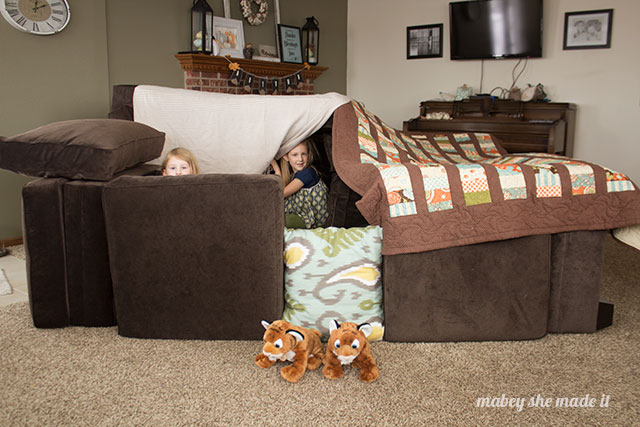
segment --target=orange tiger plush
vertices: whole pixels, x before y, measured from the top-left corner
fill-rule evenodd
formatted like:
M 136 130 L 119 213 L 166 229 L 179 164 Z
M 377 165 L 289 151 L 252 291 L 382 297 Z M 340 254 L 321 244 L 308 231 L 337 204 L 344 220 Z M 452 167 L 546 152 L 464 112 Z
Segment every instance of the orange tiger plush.
M 281 375 L 286 380 L 295 383 L 301 378 L 307 369 L 315 370 L 323 363 L 324 351 L 320 338 L 321 334 L 317 330 L 300 327 L 282 320 L 275 321 L 270 324 L 263 320 L 262 324 L 266 331 L 263 337 L 263 351 L 255 357 L 255 363 L 262 368 L 269 368 L 277 361 L 292 361 L 292 364 L 281 369 Z
M 367 338 L 373 330 L 370 324 L 366 323 L 359 325 L 349 322 L 338 324 L 336 320 L 332 320 L 329 328 L 330 332 L 330 336 L 327 344 L 324 362 L 323 374 L 326 378 L 333 379 L 341 378 L 343 375 L 342 365 L 351 365 L 355 368 L 360 369 L 360 379 L 365 382 L 371 382 L 377 379 L 379 374 L 378 370 L 370 350 L 370 344 Z

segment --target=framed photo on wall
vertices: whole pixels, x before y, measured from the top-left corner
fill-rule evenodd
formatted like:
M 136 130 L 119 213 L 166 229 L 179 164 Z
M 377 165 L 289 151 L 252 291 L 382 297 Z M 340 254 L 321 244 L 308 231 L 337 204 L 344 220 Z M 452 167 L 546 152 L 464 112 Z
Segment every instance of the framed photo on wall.
M 278 24 L 278 37 L 281 59 L 282 62 L 289 63 L 297 63 L 301 64 L 302 62 L 301 31 L 299 27 L 296 27 Z
M 563 50 L 610 48 L 611 44 L 611 37 L 613 9 L 607 9 L 603 10 L 599 10 L 575 12 L 565 12 L 564 37 Z
M 433 24 L 407 27 L 407 59 L 429 58 L 442 57 L 443 48 L 442 44 L 443 38 L 443 23 L 438 24 Z
M 213 34 L 220 46 L 219 56 L 229 55 L 236 58 L 243 58 L 243 49 L 245 44 L 244 39 L 243 24 L 242 20 L 237 20 L 214 16 L 213 21 L 214 29 Z

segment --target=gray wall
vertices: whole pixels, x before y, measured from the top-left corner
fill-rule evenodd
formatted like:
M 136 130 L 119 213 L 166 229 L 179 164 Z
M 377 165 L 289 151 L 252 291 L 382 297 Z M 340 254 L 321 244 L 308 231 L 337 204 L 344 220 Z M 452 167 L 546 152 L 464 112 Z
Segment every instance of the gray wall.
M 11 136 L 51 122 L 79 118 L 106 117 L 109 110 L 111 86 L 115 84 L 136 83 L 183 87 L 183 73 L 174 55 L 179 51 L 187 50 L 189 43 L 189 12 L 193 0 L 69 0 L 71 8 L 71 21 L 65 30 L 54 36 L 35 36 L 17 31 L 4 20 L 0 18 L 0 135 Z M 346 58 L 347 0 L 280 0 L 281 23 L 301 27 L 309 15 L 317 17 L 321 29 L 320 65 L 330 67 L 316 82 L 316 91 L 320 93 L 332 91 L 346 93 Z M 0 240 L 21 236 L 20 190 L 28 178 L 0 169 Z M 244 20 L 245 40 L 255 44 L 276 44 L 273 0 L 269 0 L 270 12 L 266 23 L 253 27 Z M 232 19 L 241 19 L 239 0 L 230 0 Z M 222 0 L 209 0 L 216 16 L 223 16 Z

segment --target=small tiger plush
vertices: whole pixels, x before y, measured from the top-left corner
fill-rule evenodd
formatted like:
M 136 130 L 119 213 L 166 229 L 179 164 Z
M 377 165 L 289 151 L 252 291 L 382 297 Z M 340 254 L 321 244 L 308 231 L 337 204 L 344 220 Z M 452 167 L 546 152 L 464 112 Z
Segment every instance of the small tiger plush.
M 360 379 L 365 382 L 371 382 L 377 379 L 379 374 L 378 370 L 370 350 L 370 344 L 367 338 L 372 333 L 372 328 L 370 324 L 366 323 L 359 325 L 349 322 L 340 324 L 336 321 L 332 320 L 329 328 L 330 332 L 330 336 L 327 343 L 326 352 L 324 360 L 325 365 L 323 369 L 323 373 L 326 378 L 333 379 L 341 378 L 343 375 L 342 365 L 351 365 L 355 368 L 360 369 Z
M 321 335 L 319 331 L 296 326 L 283 320 L 279 320 L 269 323 L 263 320 L 262 324 L 266 331 L 263 337 L 263 351 L 255 357 L 255 363 L 262 368 L 269 368 L 277 361 L 290 361 L 294 363 L 281 369 L 281 375 L 286 380 L 295 383 L 301 378 L 307 369 L 315 370 L 323 363 L 324 351 L 320 338 Z

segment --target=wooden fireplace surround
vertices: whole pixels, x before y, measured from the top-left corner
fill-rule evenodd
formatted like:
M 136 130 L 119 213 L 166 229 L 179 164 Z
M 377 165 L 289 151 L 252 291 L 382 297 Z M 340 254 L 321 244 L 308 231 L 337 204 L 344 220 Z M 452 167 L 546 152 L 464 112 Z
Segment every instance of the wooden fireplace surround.
M 230 83 L 231 71 L 229 67 L 229 62 L 225 57 L 208 55 L 199 53 L 179 53 L 175 55 L 184 71 L 186 89 L 214 92 L 242 94 L 258 94 L 258 80 L 255 78 L 250 92 L 245 91 L 241 83 L 237 86 Z M 238 63 L 242 70 L 260 77 L 266 77 L 270 80 L 294 74 L 304 66 L 300 64 L 296 64 L 239 58 L 228 58 L 233 62 Z M 329 67 L 312 66 L 308 69 L 302 70 L 302 76 L 305 82 L 301 88 L 295 88 L 291 93 L 286 93 L 282 84 L 279 94 L 302 95 L 314 94 L 314 81 Z M 269 80 L 267 95 L 272 92 Z

